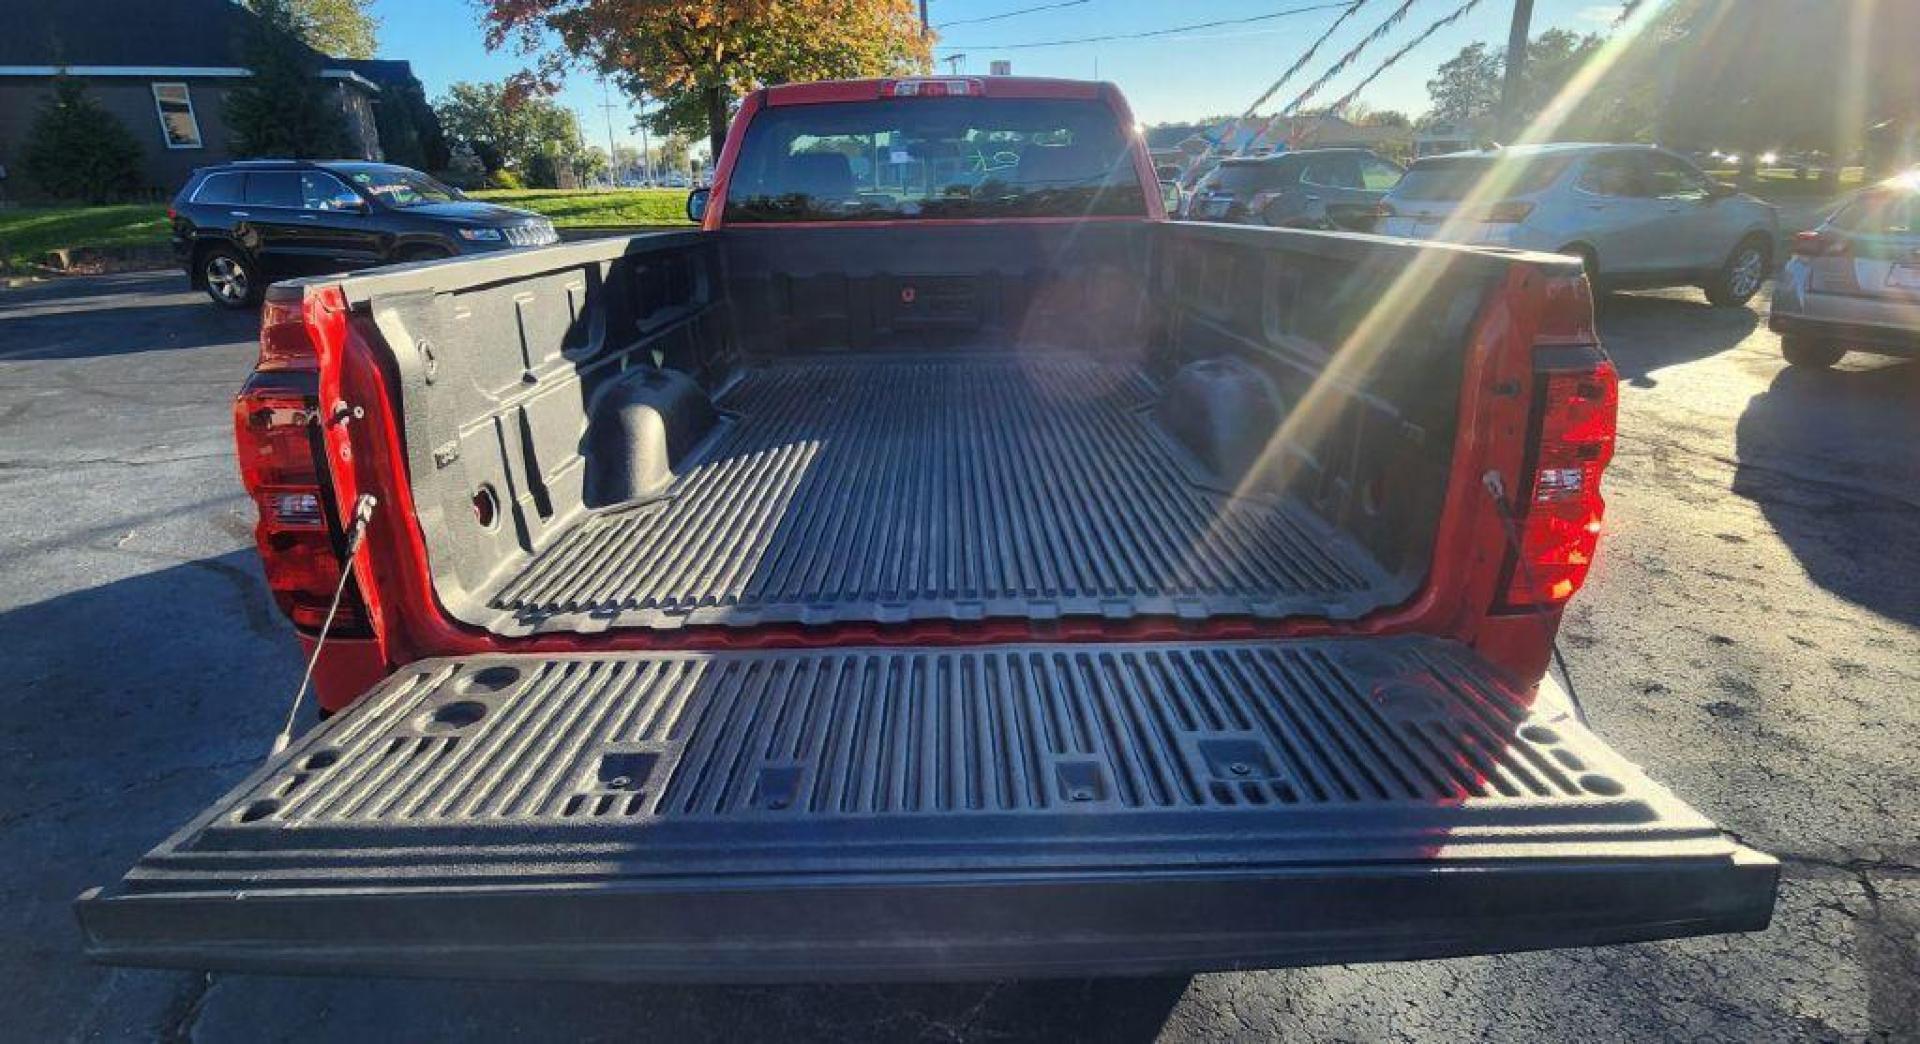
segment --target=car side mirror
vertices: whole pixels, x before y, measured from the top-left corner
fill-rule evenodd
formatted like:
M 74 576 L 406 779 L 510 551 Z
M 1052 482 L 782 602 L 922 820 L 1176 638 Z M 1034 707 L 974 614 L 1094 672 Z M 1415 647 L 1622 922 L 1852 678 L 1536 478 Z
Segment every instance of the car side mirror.
M 1168 215 L 1177 217 L 1179 212 L 1181 200 L 1181 190 L 1178 181 L 1160 181 L 1160 187 L 1164 209 Z
M 1728 198 L 1739 194 L 1741 190 L 1739 186 L 1732 183 L 1720 181 L 1715 181 L 1710 183 L 1708 190 L 1708 199 L 1717 200 Z
M 711 195 L 711 188 L 696 188 L 689 193 L 686 203 L 686 213 L 689 220 L 695 223 L 702 223 L 709 204 Z

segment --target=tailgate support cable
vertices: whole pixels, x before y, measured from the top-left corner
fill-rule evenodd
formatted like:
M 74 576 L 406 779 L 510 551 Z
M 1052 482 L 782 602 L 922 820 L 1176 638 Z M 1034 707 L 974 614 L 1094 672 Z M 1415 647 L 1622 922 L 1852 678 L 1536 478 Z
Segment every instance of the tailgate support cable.
M 378 500 L 370 494 L 361 494 L 354 504 L 352 521 L 340 570 L 340 578 L 301 679 L 282 730 L 275 736 L 270 753 L 276 755 L 284 751 L 290 745 L 299 709 L 310 687 L 314 671 L 333 623 L 346 586 L 353 575 L 354 562 Z
M 1482 484 L 1492 499 L 1502 524 L 1502 529 L 1509 548 L 1529 587 L 1537 587 L 1530 562 L 1526 560 L 1514 511 L 1507 498 L 1501 474 L 1496 470 L 1488 470 L 1483 477 Z M 1575 716 L 1583 726 L 1588 724 L 1588 719 L 1555 632 L 1548 635 L 1552 661 L 1558 668 Z

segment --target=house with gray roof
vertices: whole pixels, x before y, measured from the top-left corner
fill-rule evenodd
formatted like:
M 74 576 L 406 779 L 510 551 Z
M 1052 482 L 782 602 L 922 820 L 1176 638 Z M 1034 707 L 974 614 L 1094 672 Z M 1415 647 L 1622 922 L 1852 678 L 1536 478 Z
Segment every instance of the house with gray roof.
M 227 94 L 253 75 L 244 65 L 245 44 L 256 17 L 248 8 L 229 0 L 4 0 L 0 32 L 0 166 L 11 171 L 58 72 L 86 81 L 90 94 L 127 127 L 142 146 L 142 181 L 147 188 L 162 196 L 177 190 L 194 168 L 232 159 L 224 117 Z M 354 62 L 315 53 L 319 73 L 344 112 L 353 155 L 343 158 L 382 159 L 374 108 L 382 87 Z M 0 183 L 0 195 L 11 199 L 32 195 L 17 174 Z M 395 76 L 404 62 L 367 63 Z

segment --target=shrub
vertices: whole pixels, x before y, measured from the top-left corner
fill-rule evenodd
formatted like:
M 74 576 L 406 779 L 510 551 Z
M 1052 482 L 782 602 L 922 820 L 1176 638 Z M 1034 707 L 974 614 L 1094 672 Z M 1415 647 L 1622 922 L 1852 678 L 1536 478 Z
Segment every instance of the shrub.
M 232 150 L 237 157 L 333 157 L 348 153 L 345 118 L 318 73 L 318 56 L 299 40 L 294 14 L 288 0 L 259 0 L 253 5 L 256 15 L 246 41 L 246 61 L 253 74 L 244 86 L 228 92 L 226 122 L 233 135 Z
M 522 190 L 526 188 L 526 183 L 519 174 L 513 171 L 503 169 L 489 173 L 486 177 L 486 187 L 490 189 L 509 190 Z
M 52 96 L 46 101 L 29 131 L 22 153 L 22 172 L 49 197 L 102 204 L 123 197 L 138 187 L 140 147 L 126 127 L 87 93 L 84 84 L 63 74 L 55 78 Z

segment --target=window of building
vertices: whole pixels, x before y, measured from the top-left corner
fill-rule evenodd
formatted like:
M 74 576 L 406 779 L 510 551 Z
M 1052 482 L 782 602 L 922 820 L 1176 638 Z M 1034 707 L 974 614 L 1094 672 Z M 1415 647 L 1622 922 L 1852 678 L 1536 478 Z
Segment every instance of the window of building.
M 202 139 L 193 108 L 188 86 L 183 83 L 153 83 L 151 86 L 164 139 L 169 149 L 197 149 L 202 147 Z

